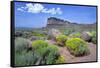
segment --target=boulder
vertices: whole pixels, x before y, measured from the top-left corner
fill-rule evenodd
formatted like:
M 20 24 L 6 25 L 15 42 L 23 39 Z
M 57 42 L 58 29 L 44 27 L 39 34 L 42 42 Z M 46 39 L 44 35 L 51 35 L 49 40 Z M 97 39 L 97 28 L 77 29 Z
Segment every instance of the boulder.
M 32 47 L 32 41 L 31 41 L 27 39 L 27 43 L 28 43 L 27 47 L 30 48 Z
M 27 44 L 28 42 L 27 47 L 27 51 L 31 51 L 32 49 L 32 40 L 31 42 L 28 38 L 27 40 Z
M 81 33 L 81 38 L 86 41 L 88 42 L 91 41 L 91 35 L 89 34 L 90 33 L 85 31 Z
M 30 39 L 31 41 L 38 40 L 40 38 L 36 36 L 32 36 Z
M 55 39 L 57 36 L 63 34 L 57 29 L 52 28 L 52 29 L 49 30 L 48 35 L 50 39 Z
M 15 37 L 20 37 L 24 34 L 20 31 L 16 31 L 15 33 Z

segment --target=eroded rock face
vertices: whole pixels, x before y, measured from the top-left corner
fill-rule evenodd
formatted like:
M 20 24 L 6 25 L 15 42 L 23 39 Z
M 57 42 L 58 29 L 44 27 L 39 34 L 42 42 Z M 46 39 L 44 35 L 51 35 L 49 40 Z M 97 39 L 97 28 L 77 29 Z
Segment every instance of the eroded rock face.
M 65 25 L 70 23 L 70 22 L 57 18 L 53 17 L 49 17 L 51 18 L 48 18 L 47 23 L 47 25 Z
M 85 31 L 81 33 L 81 38 L 84 40 L 89 42 L 90 40 L 91 42 L 91 37 L 89 33 Z
M 57 29 L 52 28 L 52 29 L 49 30 L 48 35 L 50 38 L 51 39 L 55 39 L 57 36 L 63 34 Z

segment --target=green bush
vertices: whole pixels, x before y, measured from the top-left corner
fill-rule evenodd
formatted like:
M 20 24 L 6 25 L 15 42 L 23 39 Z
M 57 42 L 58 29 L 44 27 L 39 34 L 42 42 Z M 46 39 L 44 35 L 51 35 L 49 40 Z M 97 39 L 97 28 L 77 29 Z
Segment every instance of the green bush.
M 66 30 L 64 31 L 63 32 L 64 35 L 68 35 L 72 32 L 70 30 Z
M 43 40 L 36 40 L 32 42 L 32 47 L 36 49 L 39 48 L 43 47 L 47 47 L 48 45 L 48 43 Z
M 60 55 L 58 49 L 59 48 L 55 45 L 49 45 L 47 48 L 47 54 L 45 54 L 46 65 L 47 64 L 55 64 L 56 62 L 56 61 Z
M 89 49 L 87 47 L 87 43 L 83 40 L 79 38 L 73 38 L 69 39 L 67 42 L 66 40 L 66 45 L 70 52 L 72 54 L 76 56 L 80 56 L 85 55 L 89 53 Z
M 17 44 L 17 46 L 20 45 L 18 48 L 21 46 L 21 49 L 20 49 L 16 51 L 15 52 L 15 65 L 18 66 L 33 65 L 48 64 L 54 64 L 59 63 L 63 62 L 61 63 L 65 62 L 62 60 L 65 58 L 61 57 L 60 58 L 60 54 L 57 46 L 55 45 L 48 44 L 48 43 L 42 40 L 36 40 L 32 42 L 32 51 L 28 51 L 24 48 L 22 47 L 26 44 L 21 45 L 23 44 Z M 21 41 L 24 39 L 22 38 L 16 38 L 16 40 L 17 42 L 22 43 L 18 41 L 22 40 Z
M 67 36 L 63 35 L 60 35 L 56 37 L 57 44 L 62 46 L 65 45 L 65 41 L 67 40 Z
M 24 31 L 22 37 L 25 38 L 30 38 L 32 35 L 32 33 L 27 31 Z
M 77 32 L 75 33 L 73 33 L 69 35 L 69 37 L 74 38 L 80 38 L 81 34 L 82 33 Z
M 35 36 L 41 37 L 45 37 L 46 35 L 42 33 L 40 32 L 42 31 L 38 32 L 35 31 L 31 33 Z
M 19 37 L 15 38 L 15 50 L 16 52 L 20 52 L 26 49 L 27 49 L 28 44 L 27 39 Z
M 56 61 L 59 55 L 58 47 L 55 45 L 51 45 L 46 42 L 42 40 L 35 40 L 37 41 L 33 41 L 32 44 L 33 51 L 33 55 L 37 57 L 38 59 L 36 63 L 36 65 L 43 64 L 52 64 L 57 63 L 54 61 Z
M 35 64 L 36 59 L 33 55 L 33 52 L 29 51 L 31 52 L 22 51 L 21 53 L 15 53 L 15 66 L 20 66 L 33 65 Z
M 66 29 L 62 29 L 61 31 L 63 34 L 67 36 L 73 32 L 74 32 L 74 29 L 72 28 L 68 28 Z
M 96 40 L 97 42 L 96 38 L 97 40 L 96 35 L 96 31 L 92 31 L 91 34 L 92 40 L 91 41 L 96 44 Z
M 59 56 L 58 60 L 56 60 L 57 65 L 58 64 L 61 63 L 65 63 L 65 58 L 63 56 Z

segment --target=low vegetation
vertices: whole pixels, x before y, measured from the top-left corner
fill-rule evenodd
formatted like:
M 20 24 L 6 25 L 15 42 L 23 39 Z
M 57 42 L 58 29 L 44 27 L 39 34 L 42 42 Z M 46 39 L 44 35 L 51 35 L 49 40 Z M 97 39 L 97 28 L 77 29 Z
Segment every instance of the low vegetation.
M 15 64 L 16 66 L 20 66 L 33 65 L 35 64 L 36 59 L 33 55 L 33 52 L 29 51 L 31 52 L 27 52 L 26 50 L 25 50 L 20 53 L 16 53 L 15 51 Z
M 59 48 L 55 45 L 51 45 L 46 42 L 42 40 L 35 40 L 37 41 L 33 41 L 32 45 L 33 49 L 33 54 L 35 57 L 36 55 L 38 59 L 37 63 L 38 65 L 41 64 L 53 64 L 57 63 L 55 62 L 58 58 L 60 55 L 58 49 Z
M 97 42 L 96 37 L 97 39 L 96 35 L 96 31 L 92 31 L 91 33 L 92 39 L 91 41 L 95 44 L 97 43 L 96 40 Z
M 76 56 L 81 56 L 89 53 L 89 48 L 88 50 L 87 45 L 85 41 L 79 38 L 72 38 L 66 41 L 66 47 L 69 49 L 70 53 Z
M 67 36 L 65 35 L 60 35 L 56 37 L 57 44 L 63 46 L 65 45 L 65 41 L 67 40 Z
M 57 65 L 58 64 L 63 63 L 65 63 L 65 59 L 64 56 L 60 56 L 59 55 L 58 60 L 56 60 Z
M 81 37 L 81 33 L 77 32 L 75 32 L 71 34 L 70 33 L 69 38 L 80 38 Z
M 28 51 L 27 51 L 26 39 L 22 38 L 16 38 L 15 42 L 16 41 L 15 47 L 16 45 L 15 51 L 16 49 L 15 54 L 15 65 L 18 66 L 33 65 L 48 64 L 65 63 L 63 62 L 65 62 L 64 59 L 65 61 L 64 57 L 61 56 L 59 52 L 58 47 L 56 45 L 52 45 L 42 40 L 37 40 L 32 42 L 32 50 Z M 24 46 L 25 44 L 26 46 Z
M 27 39 L 19 37 L 15 39 L 15 52 L 20 52 L 18 53 L 22 52 L 22 51 L 27 49 L 28 45 Z
M 86 43 L 91 43 L 95 44 L 97 43 L 96 40 L 97 42 L 96 34 L 96 30 L 92 30 L 95 28 L 92 29 L 88 27 L 83 29 L 83 26 L 82 29 L 79 25 L 77 28 L 77 26 L 65 28 L 66 27 L 60 27 L 56 26 L 58 27 L 53 31 L 49 32 L 50 28 L 36 29 L 25 29 L 21 30 L 23 29 L 16 30 L 15 35 L 15 65 L 18 66 L 32 65 L 36 65 L 53 64 L 58 64 L 67 63 L 67 57 L 63 56 L 59 51 L 59 49 L 64 47 L 68 49 L 69 53 L 72 53 L 70 54 L 76 57 L 88 55 L 90 54 L 90 50 L 88 48 L 88 44 Z M 86 36 L 84 35 L 85 33 L 84 32 L 84 31 L 87 32 L 88 36 L 87 34 Z M 84 38 L 89 41 L 87 41 L 83 40 L 84 36 L 86 37 Z M 81 36 L 83 31 L 83 38 Z M 53 44 L 52 45 L 52 40 L 55 43 Z M 50 42 L 47 42 L 48 41 Z M 61 46 L 63 47 L 60 47 Z

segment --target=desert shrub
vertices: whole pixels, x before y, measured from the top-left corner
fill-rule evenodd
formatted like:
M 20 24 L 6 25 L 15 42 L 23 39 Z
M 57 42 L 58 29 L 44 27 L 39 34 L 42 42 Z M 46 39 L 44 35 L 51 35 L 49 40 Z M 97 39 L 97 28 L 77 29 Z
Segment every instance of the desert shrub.
M 40 31 L 36 31 L 38 32 L 35 31 L 31 33 L 33 34 L 32 35 L 38 38 L 38 40 L 46 40 L 47 39 L 47 35 L 46 32 Z
M 83 40 L 79 38 L 73 38 L 69 39 L 67 42 L 66 40 L 66 45 L 70 52 L 72 54 L 76 56 L 80 56 L 85 55 L 89 53 L 89 49 L 87 47 L 87 43 Z
M 38 32 L 35 31 L 31 33 L 35 36 L 41 37 L 45 37 L 45 34 Z
M 15 65 L 18 66 L 23 66 L 30 65 L 34 65 L 36 61 L 36 57 L 33 56 L 33 52 L 29 51 L 31 52 L 28 52 L 24 50 L 25 51 L 23 51 L 19 54 L 20 53 L 15 53 Z
M 15 50 L 16 52 L 20 52 L 26 49 L 27 49 L 28 44 L 27 39 L 19 37 L 15 38 Z
M 81 34 L 82 33 L 76 32 L 71 34 L 70 33 L 69 37 L 74 38 L 80 38 Z
M 22 37 L 25 38 L 30 38 L 32 35 L 32 33 L 27 31 L 24 31 Z
M 37 40 L 32 42 L 32 46 L 35 50 L 41 48 L 49 46 L 48 45 L 48 43 L 43 40 Z
M 49 45 L 47 48 L 47 54 L 46 52 L 45 56 L 44 60 L 45 58 L 45 63 L 48 64 L 55 64 L 57 59 L 58 59 L 59 54 L 60 56 L 58 49 L 59 48 L 55 45 Z
M 92 40 L 91 41 L 96 44 L 96 40 L 97 42 L 96 38 L 97 40 L 96 35 L 96 31 L 92 31 L 91 34 Z
M 19 30 L 20 31 L 15 31 L 15 37 L 18 37 L 29 38 L 33 35 L 32 34 L 30 31 L 26 31 L 25 29 L 25 31 Z
M 56 37 L 56 40 L 58 45 L 62 45 L 63 46 L 64 45 L 66 40 L 67 40 L 67 36 L 64 35 L 60 35 Z
M 60 54 L 57 46 L 55 45 L 48 44 L 48 43 L 42 40 L 36 40 L 32 42 L 32 51 L 27 51 L 26 49 L 22 49 L 20 52 L 20 53 L 16 51 L 15 52 L 15 65 L 18 66 L 33 65 L 48 64 L 54 64 L 58 63 L 63 62 L 63 58 L 59 56 L 61 55 Z
M 61 63 L 65 63 L 65 59 L 64 56 L 59 56 L 57 60 L 56 61 L 57 64 Z
M 68 28 L 66 29 L 62 29 L 61 31 L 63 34 L 67 36 L 73 32 L 74 32 L 74 29 L 72 28 Z
M 55 62 L 59 55 L 58 48 L 56 45 L 51 45 L 46 42 L 42 40 L 35 40 L 37 41 L 33 41 L 32 45 L 33 49 L 33 55 L 37 57 L 38 59 L 36 63 L 36 65 L 43 64 L 53 64 L 57 62 Z

